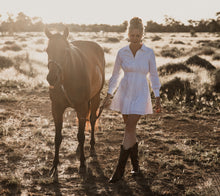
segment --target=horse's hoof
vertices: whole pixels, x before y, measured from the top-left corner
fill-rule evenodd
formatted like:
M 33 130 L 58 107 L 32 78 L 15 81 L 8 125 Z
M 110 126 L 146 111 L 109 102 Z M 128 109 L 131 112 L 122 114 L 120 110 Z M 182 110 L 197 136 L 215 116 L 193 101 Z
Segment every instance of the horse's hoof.
M 51 177 L 55 177 L 58 176 L 57 167 L 55 166 L 53 166 L 49 173 L 50 178 Z

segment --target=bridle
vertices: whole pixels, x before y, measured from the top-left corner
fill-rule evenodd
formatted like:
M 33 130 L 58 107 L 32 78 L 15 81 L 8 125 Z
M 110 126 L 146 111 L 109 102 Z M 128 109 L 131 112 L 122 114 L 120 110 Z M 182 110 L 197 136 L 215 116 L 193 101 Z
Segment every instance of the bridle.
M 75 108 L 73 103 L 71 101 L 63 85 L 64 78 L 63 71 L 61 64 L 60 64 L 54 60 L 50 58 L 48 60 L 48 67 L 49 69 L 49 65 L 52 64 L 56 65 L 58 67 L 60 74 L 60 86 L 62 91 L 64 95 L 71 107 Z M 104 108 L 104 102 L 103 105 L 99 108 L 99 112 L 97 116 L 96 114 L 96 118 L 99 118 Z M 59 81 L 58 79 L 54 85 L 54 86 L 50 85 L 49 87 L 52 91 L 54 88 L 54 87 Z
M 66 91 L 63 85 L 64 78 L 62 66 L 54 60 L 50 59 L 48 61 L 48 67 L 49 69 L 49 64 L 53 64 L 57 66 L 59 70 L 60 74 L 60 85 L 62 91 L 71 107 L 75 108 L 74 107 L 74 106 L 66 92 Z M 50 87 L 48 88 L 53 89 L 54 89 L 54 87 L 59 81 L 59 80 L 57 81 L 56 82 L 54 86 L 50 85 Z
M 56 65 L 56 66 L 58 69 L 60 74 L 60 83 L 63 84 L 63 77 L 64 79 L 63 74 L 63 70 L 60 64 L 55 61 L 56 60 L 49 59 L 48 62 L 48 69 L 50 69 L 49 66 L 51 64 Z M 49 87 L 50 89 L 54 89 L 54 87 L 59 81 L 59 80 L 57 81 L 56 81 L 54 85 L 50 85 Z

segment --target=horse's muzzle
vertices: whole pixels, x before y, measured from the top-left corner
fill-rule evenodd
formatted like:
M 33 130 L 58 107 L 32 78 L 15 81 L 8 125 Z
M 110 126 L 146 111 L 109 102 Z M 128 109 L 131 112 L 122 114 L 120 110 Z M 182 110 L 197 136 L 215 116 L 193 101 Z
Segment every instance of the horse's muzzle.
M 56 82 L 57 82 L 58 78 L 56 74 L 51 74 L 53 73 L 49 72 L 46 79 L 47 79 L 48 82 L 50 86 L 55 86 Z

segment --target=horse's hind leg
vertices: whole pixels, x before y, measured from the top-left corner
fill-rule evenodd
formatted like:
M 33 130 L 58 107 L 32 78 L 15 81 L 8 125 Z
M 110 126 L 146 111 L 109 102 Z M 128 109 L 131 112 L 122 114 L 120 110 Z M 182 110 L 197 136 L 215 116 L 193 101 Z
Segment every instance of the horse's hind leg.
M 65 108 L 60 107 L 57 105 L 52 103 L 52 113 L 55 125 L 55 154 L 53 162 L 53 166 L 51 170 L 50 171 L 50 175 L 55 175 L 57 171 L 57 166 L 59 163 L 59 151 L 60 145 L 62 141 L 62 133 L 61 133 L 63 121 L 63 115 Z
M 90 139 L 91 150 L 94 150 L 95 140 L 94 132 L 95 128 L 95 124 L 97 119 L 97 110 L 99 106 L 100 102 L 100 93 L 97 94 L 92 98 L 91 103 L 91 107 L 90 105 L 91 109 L 90 121 L 91 127 L 91 141 Z

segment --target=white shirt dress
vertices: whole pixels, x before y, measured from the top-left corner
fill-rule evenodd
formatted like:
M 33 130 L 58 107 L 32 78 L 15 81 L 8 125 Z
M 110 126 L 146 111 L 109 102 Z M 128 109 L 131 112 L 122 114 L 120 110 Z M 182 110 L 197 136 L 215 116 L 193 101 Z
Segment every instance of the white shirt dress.
M 135 57 L 130 49 L 129 45 L 126 46 L 120 49 L 117 54 L 113 71 L 112 75 L 109 81 L 108 93 L 112 95 L 116 92 L 114 96 L 111 104 L 110 109 L 117 111 L 119 111 L 123 114 L 140 114 L 138 115 L 152 114 L 153 112 L 150 92 L 147 77 L 148 73 L 151 82 L 151 86 L 153 90 L 155 97 L 159 97 L 159 90 L 161 86 L 159 79 L 156 65 L 155 56 L 153 50 L 147 47 L 143 44 L 141 48 L 137 51 Z M 125 72 L 123 77 L 122 70 Z

